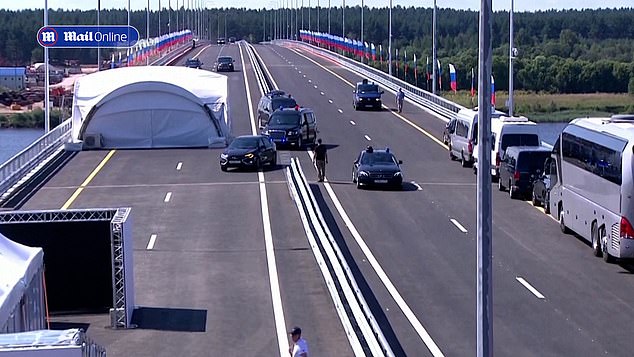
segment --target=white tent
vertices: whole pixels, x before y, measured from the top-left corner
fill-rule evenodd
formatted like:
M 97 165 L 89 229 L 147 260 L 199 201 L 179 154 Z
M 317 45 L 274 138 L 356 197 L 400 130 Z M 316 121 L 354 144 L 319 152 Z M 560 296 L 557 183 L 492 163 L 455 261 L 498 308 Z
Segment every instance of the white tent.
M 43 301 L 44 297 L 42 281 L 43 267 L 43 249 L 29 247 L 13 242 L 1 234 L 0 236 L 0 333 L 26 331 L 44 328 L 45 309 Z
M 208 71 L 183 67 L 157 66 L 138 66 L 114 69 L 98 72 L 81 77 L 75 83 L 72 112 L 73 142 L 84 141 L 84 147 L 123 148 L 209 147 L 220 147 L 225 146 L 230 136 L 231 124 L 227 114 L 227 77 Z

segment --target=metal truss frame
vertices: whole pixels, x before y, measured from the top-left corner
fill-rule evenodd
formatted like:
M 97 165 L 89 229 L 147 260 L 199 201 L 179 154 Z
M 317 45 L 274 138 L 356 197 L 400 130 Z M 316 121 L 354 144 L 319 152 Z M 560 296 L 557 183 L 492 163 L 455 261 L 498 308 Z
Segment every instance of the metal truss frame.
M 126 262 L 125 235 L 125 228 L 131 210 L 128 206 L 123 208 L 80 209 L 58 210 L 14 211 L 0 212 L 0 224 L 5 223 L 61 222 L 94 221 L 110 221 L 111 255 L 113 293 L 113 306 L 111 310 L 111 327 L 115 329 L 132 327 L 129 322 L 131 318 L 127 308 L 126 283 Z M 133 271 L 128 273 L 133 275 Z

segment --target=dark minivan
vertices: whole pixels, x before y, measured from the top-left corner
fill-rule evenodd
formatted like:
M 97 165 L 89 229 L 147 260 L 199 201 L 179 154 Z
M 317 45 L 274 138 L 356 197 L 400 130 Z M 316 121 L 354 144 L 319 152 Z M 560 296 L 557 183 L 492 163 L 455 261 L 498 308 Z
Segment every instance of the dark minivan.
M 546 160 L 551 154 L 551 149 L 540 146 L 510 146 L 506 148 L 500 164 L 499 173 L 498 187 L 500 191 L 509 190 L 509 194 L 512 199 L 532 193 L 532 185 L 534 179 L 543 168 Z
M 268 135 L 275 144 L 280 145 L 288 145 L 297 148 L 301 148 L 306 144 L 315 144 L 317 133 L 317 123 L 315 114 L 313 110 L 309 108 L 302 108 L 297 106 L 294 108 L 284 108 L 276 110 L 272 113 L 268 122 L 262 130 L 262 134 Z
M 258 125 L 261 130 L 265 127 L 269 120 L 270 115 L 276 110 L 280 108 L 294 108 L 297 104 L 294 98 L 282 90 L 272 90 L 261 97 L 260 101 L 259 101 L 257 110 L 258 112 Z

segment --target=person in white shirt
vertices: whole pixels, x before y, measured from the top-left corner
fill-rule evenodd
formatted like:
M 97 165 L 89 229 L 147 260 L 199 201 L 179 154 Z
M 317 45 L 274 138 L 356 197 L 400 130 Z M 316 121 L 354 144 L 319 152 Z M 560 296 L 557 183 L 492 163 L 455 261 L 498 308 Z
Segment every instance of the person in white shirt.
M 301 328 L 297 327 L 293 327 L 289 333 L 293 342 L 289 348 L 289 353 L 291 357 L 308 357 L 309 354 L 308 349 L 308 345 L 306 341 L 301 336 Z

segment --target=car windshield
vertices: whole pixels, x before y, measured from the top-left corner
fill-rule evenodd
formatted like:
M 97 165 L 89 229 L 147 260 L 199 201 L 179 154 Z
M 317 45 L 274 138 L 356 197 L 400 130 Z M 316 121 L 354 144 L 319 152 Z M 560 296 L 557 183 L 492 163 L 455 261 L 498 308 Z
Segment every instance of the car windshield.
M 520 153 L 517 162 L 517 169 L 522 172 L 535 172 L 544 168 L 544 163 L 551 153 L 548 151 L 527 151 Z
M 283 97 L 279 97 L 272 99 L 272 106 L 273 110 L 279 109 L 280 107 L 285 108 L 291 108 L 296 106 L 296 102 L 293 98 Z
M 258 147 L 259 139 L 258 137 L 239 137 L 235 139 L 234 139 L 230 145 L 229 144 L 229 148 L 234 149 L 254 149 Z
M 277 125 L 295 125 L 299 124 L 299 121 L 300 117 L 298 112 L 290 112 L 286 113 L 282 112 L 283 113 L 277 113 L 271 116 L 270 124 Z
M 387 165 L 396 164 L 396 160 L 394 158 L 392 154 L 385 152 L 375 152 L 371 153 L 364 153 L 361 159 L 361 165 Z
M 504 134 L 502 138 L 500 145 L 503 152 L 507 147 L 512 146 L 539 146 L 539 142 L 538 135 L 534 134 Z
M 230 63 L 232 62 L 232 58 L 230 57 L 219 57 L 218 60 L 219 63 Z
M 372 84 L 362 84 L 358 86 L 358 91 L 362 93 L 371 92 L 378 92 L 378 85 Z

